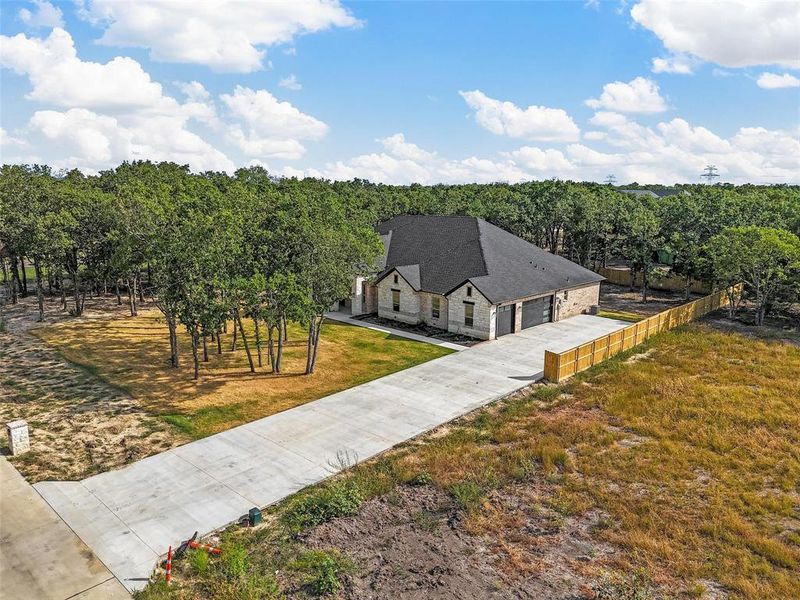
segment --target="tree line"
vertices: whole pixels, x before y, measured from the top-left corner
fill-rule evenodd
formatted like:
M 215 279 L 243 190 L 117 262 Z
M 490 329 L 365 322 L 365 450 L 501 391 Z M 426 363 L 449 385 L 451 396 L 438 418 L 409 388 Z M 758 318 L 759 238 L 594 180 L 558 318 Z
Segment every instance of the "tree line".
M 27 267 L 31 267 L 42 320 L 45 293 L 60 295 L 63 308 L 80 316 L 87 293 L 125 293 L 132 316 L 147 295 L 163 313 L 169 329 L 172 365 L 179 365 L 178 328 L 187 329 L 197 378 L 200 356 L 207 357 L 209 341 L 221 345 L 219 334 L 233 326 L 234 344 L 240 339 L 252 370 L 263 362 L 262 347 L 272 370 L 280 373 L 286 322 L 295 321 L 307 327 L 307 373 L 314 371 L 324 311 L 337 300 L 350 296 L 353 275 L 373 272 L 382 248 L 373 224 L 399 214 L 463 214 L 481 217 L 543 248 L 595 270 L 615 259 L 625 259 L 635 276 L 640 275 L 643 301 L 658 270 L 658 252 L 669 252 L 673 271 L 685 277 L 687 294 L 693 278 L 726 287 L 744 280 L 756 301 L 758 323 L 775 301 L 797 299 L 800 259 L 800 189 L 796 186 L 680 185 L 672 196 L 629 195 L 614 186 L 553 180 L 515 184 L 420 185 L 392 186 L 357 180 L 345 182 L 271 177 L 262 167 L 241 168 L 232 175 L 211 172 L 192 175 L 185 165 L 136 161 L 89 177 L 77 171 L 55 174 L 46 166 L 4 165 L 0 170 L 0 254 L 11 303 L 28 291 Z M 255 340 L 249 340 L 241 322 L 243 318 L 253 319 Z

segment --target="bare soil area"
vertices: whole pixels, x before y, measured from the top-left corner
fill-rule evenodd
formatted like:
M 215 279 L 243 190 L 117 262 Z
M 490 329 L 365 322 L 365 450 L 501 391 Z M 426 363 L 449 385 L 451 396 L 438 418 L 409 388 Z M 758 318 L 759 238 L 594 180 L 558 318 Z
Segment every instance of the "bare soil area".
M 106 383 L 88 370 L 82 369 L 62 358 L 59 353 L 28 333 L 36 324 L 36 299 L 29 297 L 6 309 L 6 332 L 0 333 L 0 419 L 4 422 L 23 418 L 29 423 L 31 451 L 17 457 L 9 457 L 16 468 L 31 482 L 50 479 L 71 480 L 118 467 L 137 459 L 166 450 L 185 441 L 171 426 L 144 410 L 138 402 L 122 390 Z M 124 315 L 126 308 L 117 306 L 114 298 L 96 298 L 86 300 L 85 320 L 106 319 Z M 62 311 L 58 300 L 47 301 L 45 324 L 75 319 Z M 4 435 L 0 446 L 3 452 L 8 452 Z
M 599 304 L 601 309 L 619 312 L 625 312 L 639 314 L 645 316 L 650 316 L 687 302 L 682 292 L 654 290 L 648 290 L 648 302 L 642 302 L 641 290 L 636 287 L 632 290 L 625 286 L 621 286 L 602 281 Z M 698 299 L 700 295 L 692 294 L 690 300 Z
M 335 548 L 351 557 L 358 566 L 357 573 L 346 576 L 341 596 L 348 599 L 475 599 L 548 598 L 553 600 L 579 598 L 582 590 L 590 591 L 592 584 L 591 572 L 612 550 L 609 546 L 592 540 L 589 532 L 601 518 L 594 512 L 576 517 L 565 517 L 543 503 L 545 494 L 538 484 L 493 493 L 484 501 L 483 514 L 502 515 L 501 526 L 490 536 L 470 534 L 471 527 L 448 494 L 432 486 L 400 486 L 387 495 L 368 501 L 356 517 L 340 519 L 313 529 L 303 540 L 309 547 L 321 549 Z

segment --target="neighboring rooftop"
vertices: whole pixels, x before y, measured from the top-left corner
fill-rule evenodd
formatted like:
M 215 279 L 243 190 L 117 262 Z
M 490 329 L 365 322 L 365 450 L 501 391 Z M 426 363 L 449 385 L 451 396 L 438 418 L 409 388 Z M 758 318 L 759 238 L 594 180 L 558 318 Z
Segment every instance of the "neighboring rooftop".
M 564 258 L 550 253 L 504 230 L 476 217 L 454 216 L 405 215 L 396 217 L 380 224 L 376 229 L 387 246 L 385 267 L 377 279 L 381 279 L 395 268 L 416 291 L 426 291 L 444 295 L 469 280 L 492 304 L 602 281 L 603 277 Z
M 621 189 L 620 192 L 637 197 L 645 196 L 649 196 L 657 198 L 660 198 L 682 194 L 688 194 L 687 191 L 674 188 L 656 188 L 652 189 Z

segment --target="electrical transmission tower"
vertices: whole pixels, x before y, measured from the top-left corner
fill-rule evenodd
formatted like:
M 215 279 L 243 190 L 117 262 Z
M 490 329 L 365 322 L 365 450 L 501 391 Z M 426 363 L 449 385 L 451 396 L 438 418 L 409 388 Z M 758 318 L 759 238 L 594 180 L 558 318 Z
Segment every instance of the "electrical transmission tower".
M 718 170 L 716 166 L 712 165 L 707 165 L 704 170 L 700 177 L 706 178 L 707 183 L 711 183 L 713 180 L 713 178 L 719 177 Z
M 608 174 L 605 180 L 605 183 L 609 185 L 614 185 L 616 181 L 616 176 L 612 174 Z

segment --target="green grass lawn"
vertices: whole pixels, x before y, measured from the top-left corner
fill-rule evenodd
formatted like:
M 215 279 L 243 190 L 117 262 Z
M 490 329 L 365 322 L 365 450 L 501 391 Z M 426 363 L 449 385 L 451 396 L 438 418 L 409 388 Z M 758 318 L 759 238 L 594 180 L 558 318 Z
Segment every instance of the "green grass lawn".
M 145 409 L 162 417 L 192 438 L 200 438 L 360 384 L 450 353 L 449 349 L 405 339 L 365 328 L 329 321 L 323 325 L 317 364 L 314 375 L 304 375 L 306 348 L 306 332 L 295 323 L 289 326 L 289 339 L 285 346 L 283 373 L 271 374 L 265 347 L 263 351 L 263 366 L 250 374 L 244 349 L 240 340 L 235 352 L 231 351 L 232 333 L 222 335 L 223 353 L 218 355 L 216 344 L 209 341 L 209 361 L 202 363 L 200 381 L 193 381 L 190 340 L 183 330 L 179 335 L 182 365 L 179 369 L 170 368 L 168 333 L 160 313 L 149 309 L 132 318 L 85 321 L 54 325 L 33 330 L 33 334 L 57 350 L 68 360 L 80 366 L 86 371 L 127 392 L 139 401 Z M 255 355 L 253 322 L 245 321 L 245 329 L 252 351 Z

